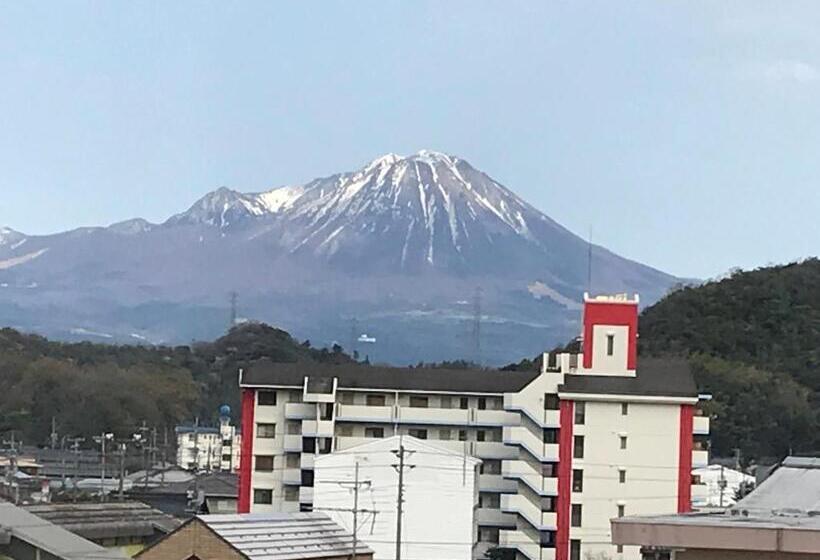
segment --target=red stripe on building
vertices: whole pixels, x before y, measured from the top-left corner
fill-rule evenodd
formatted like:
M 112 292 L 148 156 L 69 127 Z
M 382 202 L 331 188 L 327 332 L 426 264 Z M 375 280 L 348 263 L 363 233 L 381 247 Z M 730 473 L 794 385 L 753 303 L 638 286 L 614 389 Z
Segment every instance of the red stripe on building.
M 571 500 L 571 489 L 573 445 L 574 402 L 562 400 L 560 404 L 559 457 L 557 488 L 558 492 L 556 508 L 557 528 L 555 541 L 556 549 L 555 560 L 569 560 L 569 540 Z
M 241 430 L 242 438 L 241 443 L 238 488 L 238 496 L 237 513 L 249 513 L 251 502 L 251 479 L 253 456 L 254 423 L 255 403 L 255 391 L 251 389 L 243 389 L 241 405 Z
M 627 370 L 636 370 L 637 360 L 638 302 L 618 303 L 595 301 L 585 301 L 584 310 L 583 322 L 584 326 L 583 339 L 583 367 L 589 370 L 592 366 L 593 352 L 593 326 L 598 325 L 621 326 L 628 326 L 628 339 Z
M 694 405 L 681 405 L 680 412 L 679 457 L 678 488 L 678 513 L 691 512 L 692 455 L 693 449 L 693 425 Z

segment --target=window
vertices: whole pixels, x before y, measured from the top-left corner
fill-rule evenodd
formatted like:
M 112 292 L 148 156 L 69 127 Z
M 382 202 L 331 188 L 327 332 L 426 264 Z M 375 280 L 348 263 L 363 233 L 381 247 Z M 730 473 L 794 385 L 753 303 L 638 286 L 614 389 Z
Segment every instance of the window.
M 290 435 L 301 435 L 301 422 L 297 421 L 288 421 L 287 424 L 287 433 Z
M 500 494 L 496 493 L 487 493 L 483 492 L 479 494 L 479 507 L 486 508 L 500 508 Z
M 296 453 L 290 453 L 286 455 L 286 467 L 291 468 L 298 468 L 300 465 L 300 455 Z
M 460 400 L 460 409 L 468 409 L 469 407 L 469 399 L 466 397 L 461 397 Z
M 284 500 L 287 502 L 297 502 L 299 499 L 299 488 L 295 486 L 286 486 L 284 489 Z
M 448 409 L 452 408 L 452 398 L 449 396 L 442 396 L 440 402 L 440 407 L 444 409 Z
M 481 528 L 479 531 L 479 541 L 484 542 L 496 544 L 499 543 L 499 529 L 487 527 L 488 528 Z
M 560 400 L 557 394 L 544 394 L 544 410 L 559 410 L 560 406 Z
M 257 438 L 264 439 L 271 439 L 275 438 L 276 426 L 274 423 L 257 423 L 256 426 Z
M 620 436 L 620 449 L 624 450 L 627 449 L 627 436 Z
M 618 505 L 618 513 L 617 517 L 624 517 L 625 513 L 625 506 L 623 505 Z
M 258 394 L 258 405 L 263 406 L 275 406 L 277 403 L 277 395 L 276 391 L 259 391 Z
M 367 406 L 386 406 L 386 399 L 385 395 L 371 394 L 366 396 L 366 402 Z
M 554 531 L 547 531 L 541 533 L 541 546 L 548 548 L 555 548 L 555 536 L 556 536 Z
M 584 436 L 574 436 L 573 454 L 573 458 L 583 459 L 584 455 Z
M 582 504 L 571 504 L 571 527 L 582 527 Z
M 313 511 L 313 507 L 312 504 L 308 503 L 300 503 L 300 507 L 299 511 L 302 512 L 309 512 Z
M 338 427 L 338 435 L 344 437 L 349 437 L 353 435 L 353 427 L 350 425 L 343 425 Z
M 629 409 L 629 404 L 625 402 L 621 404 L 621 415 L 625 416 L 628 415 Z
M 543 477 L 548 478 L 553 478 L 557 477 L 558 465 L 555 463 L 545 463 L 541 465 L 541 473 Z
M 222 455 L 222 461 L 225 462 L 230 462 L 231 460 L 231 455 Z
M 540 497 L 540 506 L 542 512 L 556 512 L 557 501 L 556 497 L 552 496 Z
M 452 436 L 451 430 L 449 429 L 441 429 L 439 432 L 439 439 L 442 440 L 450 440 Z
M 626 470 L 624 469 L 620 469 L 619 472 L 619 483 L 623 484 L 624 483 L 626 482 Z
M 293 403 L 299 403 L 303 402 L 303 394 L 302 390 L 292 390 L 289 394 L 289 401 Z
M 272 504 L 273 491 L 269 489 L 254 489 L 253 494 L 253 498 L 254 504 Z
M 467 439 L 467 434 L 466 430 L 459 430 L 458 433 L 458 440 L 461 441 L 466 441 Z
M 608 334 L 607 337 L 607 356 L 613 356 L 614 354 L 614 335 L 612 334 Z
M 317 442 L 319 445 L 319 454 L 329 454 L 332 450 L 332 446 L 333 438 L 319 438 Z
M 315 438 L 303 438 L 302 443 L 302 451 L 305 453 L 315 453 L 316 447 L 316 442 Z
M 500 460 L 486 459 L 482 463 L 480 469 L 480 474 L 491 474 L 496 475 L 501 474 L 502 468 L 502 464 Z
M 274 469 L 274 455 L 257 455 L 255 458 L 255 471 L 260 472 L 272 472 Z
M 585 402 L 575 402 L 574 420 L 576 425 L 585 425 Z
M 428 408 L 429 401 L 427 397 L 414 396 L 410 396 L 409 402 L 409 406 L 415 408 Z
M 486 432 L 483 430 L 478 430 L 476 433 L 476 440 L 480 442 L 486 441 L 485 440 L 486 436 Z
M 365 438 L 384 438 L 384 427 L 366 427 L 365 430 Z
M 346 405 L 353 405 L 355 401 L 354 400 L 354 394 L 351 392 L 344 392 L 340 394 L 340 403 Z
M 301 472 L 301 486 L 308 487 L 314 487 L 314 470 L 304 469 Z
M 579 469 L 574 469 L 572 472 L 572 492 L 583 492 L 583 470 Z
M 558 442 L 559 433 L 558 429 L 550 428 L 544 428 L 542 436 L 543 442 L 549 444 L 554 444 Z
M 232 440 L 230 439 L 223 439 L 222 444 L 223 447 L 231 447 L 232 445 Z
M 485 397 L 479 397 L 477 403 L 477 408 L 480 410 L 486 410 L 487 405 L 487 401 Z
M 427 439 L 427 430 L 425 429 L 409 429 L 408 434 L 413 437 L 415 437 L 419 439 Z
M 622 554 L 624 550 L 623 547 L 623 545 L 617 545 L 616 547 L 616 551 L 618 554 Z
M 325 421 L 332 420 L 333 418 L 334 407 L 334 403 L 324 403 L 320 408 L 320 420 Z
M 570 560 L 581 560 L 581 544 L 580 540 L 570 540 Z

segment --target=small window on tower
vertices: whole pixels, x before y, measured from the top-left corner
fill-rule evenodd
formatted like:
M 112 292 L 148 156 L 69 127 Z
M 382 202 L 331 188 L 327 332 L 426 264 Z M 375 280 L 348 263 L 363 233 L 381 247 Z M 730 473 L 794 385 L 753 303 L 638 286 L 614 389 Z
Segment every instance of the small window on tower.
M 625 506 L 623 505 L 618 505 L 618 517 L 624 517 L 625 513 Z
M 607 337 L 607 356 L 613 356 L 614 352 L 614 335 L 612 334 L 608 334 Z
M 627 436 L 620 436 L 620 449 L 624 450 L 627 449 Z
M 574 413 L 575 419 L 575 425 L 581 425 L 585 424 L 585 402 L 575 402 L 575 409 Z
M 628 415 L 629 409 L 629 404 L 625 402 L 621 404 L 621 414 L 625 416 Z
M 571 504 L 571 527 L 582 527 L 582 504 Z

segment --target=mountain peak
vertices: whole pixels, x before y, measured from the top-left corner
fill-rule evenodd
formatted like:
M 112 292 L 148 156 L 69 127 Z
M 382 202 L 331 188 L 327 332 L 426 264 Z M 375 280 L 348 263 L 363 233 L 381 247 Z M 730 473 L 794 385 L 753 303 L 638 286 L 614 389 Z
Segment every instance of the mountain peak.
M 226 187 L 222 186 L 199 199 L 185 212 L 171 217 L 165 224 L 202 224 L 224 228 L 236 223 L 245 217 L 262 215 L 266 213 L 266 208 L 255 195 L 244 194 Z
M 26 238 L 25 234 L 19 232 L 9 227 L 0 227 L 0 246 L 7 245 L 15 244 L 20 242 Z

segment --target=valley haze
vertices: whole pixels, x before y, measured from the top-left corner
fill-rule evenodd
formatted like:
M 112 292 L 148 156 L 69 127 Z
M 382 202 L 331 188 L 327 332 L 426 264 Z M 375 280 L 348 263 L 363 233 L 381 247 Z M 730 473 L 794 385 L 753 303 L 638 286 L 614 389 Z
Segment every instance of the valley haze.
M 583 292 L 638 292 L 644 305 L 654 303 L 681 279 L 622 257 L 580 238 L 460 157 L 424 149 L 410 156 L 383 155 L 357 170 L 258 193 L 245 193 L 222 187 L 202 197 L 187 210 L 158 225 L 138 218 L 104 227 L 88 227 L 51 235 L 31 236 L 6 228 L 0 229 L 0 324 L 61 339 L 160 344 L 171 344 L 216 338 L 228 328 L 230 293 L 237 292 L 239 317 L 271 323 L 317 345 L 339 344 L 374 360 L 400 364 L 463 358 L 496 365 L 535 354 L 578 335 Z M 589 281 L 589 252 L 592 256 L 592 277 Z

